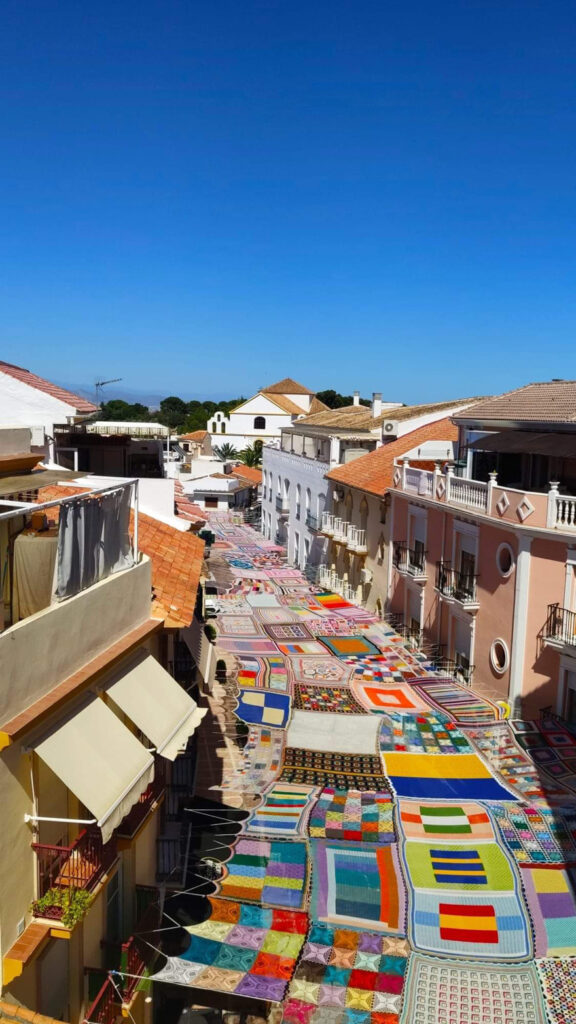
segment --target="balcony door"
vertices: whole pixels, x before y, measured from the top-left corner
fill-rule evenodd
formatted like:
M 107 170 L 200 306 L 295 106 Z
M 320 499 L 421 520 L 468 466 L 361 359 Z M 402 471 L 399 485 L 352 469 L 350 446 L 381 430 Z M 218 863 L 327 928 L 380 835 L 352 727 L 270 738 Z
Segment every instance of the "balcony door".
M 568 723 L 576 724 L 576 671 L 572 670 L 565 670 L 565 705 L 564 716 Z

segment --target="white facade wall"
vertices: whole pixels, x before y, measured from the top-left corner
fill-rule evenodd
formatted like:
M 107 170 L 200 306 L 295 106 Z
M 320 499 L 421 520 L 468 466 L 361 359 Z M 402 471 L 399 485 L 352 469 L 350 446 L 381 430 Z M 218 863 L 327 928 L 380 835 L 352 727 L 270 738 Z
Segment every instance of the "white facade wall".
M 7 374 L 0 372 L 0 415 L 2 424 L 13 426 L 28 426 L 32 428 L 32 446 L 42 446 L 45 442 L 45 434 L 53 435 L 54 424 L 70 422 L 77 415 L 74 407 L 46 393 L 31 387 L 22 381 L 18 380 Z
M 266 537 L 273 541 L 279 533 L 281 543 L 286 544 L 289 563 L 303 567 L 322 564 L 325 555 L 326 538 L 307 524 L 307 511 L 321 526 L 321 515 L 326 505 L 328 481 L 324 478 L 330 467 L 328 463 L 290 453 L 277 448 L 265 447 L 263 452 L 262 513 L 261 530 Z M 283 498 L 287 491 L 288 497 L 288 516 L 281 516 L 276 507 L 276 499 L 279 492 Z M 297 519 L 297 499 L 299 494 L 300 511 Z
M 238 411 L 227 416 L 221 411 L 217 411 L 208 422 L 208 429 L 211 435 L 212 445 L 221 445 L 228 442 L 240 450 L 252 444 L 256 440 L 262 440 L 264 444 L 279 438 L 282 429 L 291 425 L 292 415 L 284 411 L 264 395 L 256 395 L 241 406 Z M 260 416 L 264 421 L 264 425 L 256 427 L 255 422 Z

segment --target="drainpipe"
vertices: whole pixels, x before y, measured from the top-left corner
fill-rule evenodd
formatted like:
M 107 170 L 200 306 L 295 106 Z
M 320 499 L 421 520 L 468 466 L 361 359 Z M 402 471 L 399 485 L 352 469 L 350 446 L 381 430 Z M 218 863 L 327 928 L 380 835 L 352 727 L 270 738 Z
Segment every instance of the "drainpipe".
M 530 577 L 531 546 L 532 538 L 521 533 L 518 538 L 518 551 L 516 569 L 512 639 L 512 648 L 510 658 L 509 699 L 512 711 L 510 715 L 514 718 L 521 717 L 521 710 L 526 641 Z

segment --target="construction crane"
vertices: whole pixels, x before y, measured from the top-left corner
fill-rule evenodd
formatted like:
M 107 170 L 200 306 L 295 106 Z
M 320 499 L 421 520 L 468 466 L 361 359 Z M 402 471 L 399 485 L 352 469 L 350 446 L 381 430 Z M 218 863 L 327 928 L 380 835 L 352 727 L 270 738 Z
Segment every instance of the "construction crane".
M 95 391 L 96 405 L 100 406 L 102 398 L 102 391 L 103 387 L 109 384 L 121 381 L 124 378 L 113 378 L 113 379 L 97 381 L 95 383 Z

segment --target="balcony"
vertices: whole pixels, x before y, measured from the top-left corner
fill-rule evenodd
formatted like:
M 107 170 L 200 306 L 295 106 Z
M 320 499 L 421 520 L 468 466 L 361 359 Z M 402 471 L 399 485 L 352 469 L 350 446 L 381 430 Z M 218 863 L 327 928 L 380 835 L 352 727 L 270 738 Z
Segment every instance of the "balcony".
M 93 892 L 113 866 L 117 858 L 117 846 L 115 838 L 103 845 L 100 830 L 90 828 L 82 831 L 75 841 L 69 846 L 32 843 L 32 847 L 37 855 L 38 887 L 39 899 L 33 904 L 32 911 L 35 917 L 66 922 L 66 914 L 68 907 L 67 894 L 70 898 L 75 891 L 79 890 L 89 893 Z
M 354 589 L 350 584 L 347 579 L 339 576 L 335 571 L 323 566 L 318 569 L 318 584 L 323 587 L 336 593 L 343 597 L 345 600 L 354 601 L 356 595 Z
M 479 607 L 477 599 L 477 583 L 478 575 L 469 572 L 453 569 L 450 563 L 441 561 L 436 564 L 436 577 L 435 586 L 442 596 L 450 601 L 455 600 L 471 611 Z
M 489 481 L 480 481 L 465 477 L 456 477 L 450 467 L 445 474 L 439 470 L 429 471 L 410 466 L 408 458 L 396 462 L 393 484 L 397 490 L 435 502 L 487 516 L 497 521 L 569 533 L 576 532 L 576 496 L 560 494 L 558 483 L 551 483 L 548 493 L 536 492 L 498 485 L 496 475 L 492 473 Z
M 319 519 L 308 511 L 307 510 L 306 517 L 306 525 L 311 531 L 318 532 L 321 528 Z
M 427 579 L 426 559 L 427 552 L 421 548 L 410 548 L 406 542 L 395 542 L 394 546 L 393 563 L 398 572 L 404 575 L 408 575 L 417 580 L 424 581 Z
M 277 496 L 275 501 L 275 505 L 276 511 L 282 515 L 288 515 L 289 511 L 289 501 L 288 497 Z
M 559 606 L 558 604 L 553 604 L 548 606 L 548 612 L 546 624 L 544 628 L 544 639 L 553 646 L 561 646 L 576 647 L 576 612 L 570 610 Z
M 321 528 L 321 532 L 327 536 L 333 536 L 334 532 L 334 522 L 335 518 L 333 514 L 326 512 L 322 512 Z
M 359 554 L 363 554 L 367 553 L 366 530 L 360 529 L 352 524 L 348 524 L 347 535 L 347 546 L 350 551 Z

